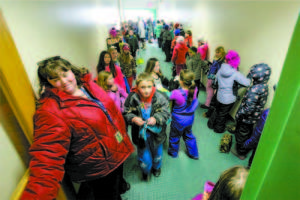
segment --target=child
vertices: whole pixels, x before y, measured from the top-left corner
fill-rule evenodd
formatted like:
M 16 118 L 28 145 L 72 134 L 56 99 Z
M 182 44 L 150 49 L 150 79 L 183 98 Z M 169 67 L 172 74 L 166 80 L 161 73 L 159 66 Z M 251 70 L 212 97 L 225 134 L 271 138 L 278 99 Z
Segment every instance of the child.
M 220 177 L 218 181 L 215 185 L 211 182 L 206 182 L 209 183 L 205 185 L 205 189 L 204 194 L 200 194 L 193 198 L 193 200 L 226 200 L 224 199 L 233 200 L 240 200 L 242 193 L 248 177 L 249 171 L 249 169 L 248 169 L 243 166 L 235 166 L 223 172 Z
M 174 32 L 175 37 L 173 39 L 171 45 L 171 54 L 173 57 L 173 51 L 176 44 L 176 41 L 180 33 L 180 30 L 178 29 L 177 28 Z
M 104 89 L 107 93 L 113 100 L 118 108 L 121 112 L 122 114 L 124 111 L 124 104 L 126 99 L 128 95 L 126 92 L 126 91 L 116 84 L 115 83 L 111 72 L 103 71 L 101 71 L 98 75 L 98 77 L 97 84 Z
M 201 70 L 207 66 L 207 63 L 201 59 L 199 54 L 197 54 L 197 48 L 195 47 L 191 47 L 188 51 L 189 56 L 187 56 L 186 61 L 187 69 L 189 69 L 194 72 L 195 76 L 195 82 L 198 89 L 197 96 L 198 97 L 200 85 L 201 83 Z
M 132 29 L 130 30 L 129 31 L 129 35 L 126 35 L 125 39 L 126 43 L 128 43 L 130 47 L 130 50 L 131 54 L 134 58 L 136 57 L 136 53 L 139 49 L 138 39 L 134 33 Z
M 209 49 L 207 42 L 205 42 L 203 38 L 199 38 L 201 39 L 198 39 L 198 47 L 197 54 L 198 52 L 201 56 L 201 59 L 204 60 L 208 60 L 209 57 L 208 52 L 208 47 Z
M 185 43 L 187 46 L 189 48 L 193 46 L 192 37 L 192 32 L 190 30 L 187 30 L 186 34 L 185 32 L 185 40 L 184 38 L 185 42 Z
M 178 36 L 176 43 L 176 47 L 175 45 L 173 54 L 172 59 L 171 59 L 174 64 L 175 62 L 176 68 L 176 75 L 179 75 L 181 70 L 186 68 L 186 58 L 185 58 L 187 51 L 188 53 L 188 48 L 185 44 L 184 42 L 184 38 L 182 36 Z
M 106 71 L 111 72 L 114 78 L 115 83 L 117 84 L 125 90 L 126 90 L 126 86 L 124 81 L 123 74 L 120 67 L 117 65 L 115 65 L 110 53 L 107 51 L 102 51 L 100 54 L 97 66 L 97 73 L 98 73 L 105 70 Z
M 156 88 L 158 90 L 162 92 L 167 92 L 169 91 L 165 88 L 168 88 L 169 82 L 167 78 L 163 76 L 161 72 L 159 63 L 158 59 L 154 58 L 150 58 L 147 63 L 147 65 L 145 69 L 145 72 L 150 73 L 154 80 L 154 85 Z
M 136 84 L 129 95 L 125 103 L 125 118 L 128 124 L 132 124 L 132 140 L 135 145 L 137 145 L 138 153 L 138 159 L 143 175 L 143 180 L 148 181 L 150 177 L 151 168 L 153 173 L 156 177 L 160 176 L 162 161 L 163 143 L 166 138 L 166 123 L 170 117 L 169 108 L 169 103 L 163 95 L 157 92 L 154 86 L 154 80 L 150 74 L 144 72 L 137 77 Z
M 225 60 L 225 51 L 224 47 L 220 46 L 216 48 L 215 52 L 215 56 L 212 64 L 209 71 L 207 78 L 208 78 L 207 82 L 206 91 L 207 95 L 205 104 L 204 104 L 199 107 L 206 109 L 208 109 L 210 106 L 211 100 L 214 94 L 214 89 L 212 88 L 212 84 L 215 79 L 215 77 L 222 64 Z
M 251 67 L 248 78 L 252 78 L 253 84 L 247 91 L 243 99 L 239 109 L 236 115 L 236 121 L 237 123 L 235 133 L 236 142 L 236 146 L 232 148 L 232 152 L 237 155 L 240 159 L 244 159 L 249 150 L 243 147 L 244 142 L 249 139 L 253 131 L 253 127 L 255 123 L 259 120 L 261 114 L 267 101 L 268 93 L 268 85 L 267 83 L 270 77 L 271 73 L 271 68 L 267 64 L 261 63 L 262 64 L 257 64 Z
M 130 88 L 132 88 L 132 84 L 135 76 L 136 74 L 136 64 L 135 60 L 131 54 L 130 56 L 130 47 L 127 43 L 124 43 L 123 47 L 122 45 L 122 52 L 119 59 L 121 68 L 122 71 L 125 76 L 126 77 L 129 84 Z
M 162 39 L 162 46 L 166 56 L 166 58 L 165 62 L 170 62 L 171 60 L 171 56 L 170 51 L 171 53 L 171 48 L 172 36 L 169 30 L 169 26 L 167 25 L 165 25 L 164 28 L 165 31 L 164 31 Z
M 159 20 L 157 20 L 157 22 L 155 30 L 155 34 L 157 38 L 158 43 L 158 47 L 161 48 L 162 44 L 162 38 L 160 37 L 161 31 L 163 28 L 163 26 Z
M 218 85 L 217 97 L 215 110 L 211 116 L 208 122 L 208 127 L 214 130 L 215 133 L 221 133 L 225 132 L 226 120 L 226 118 L 229 112 L 233 106 L 237 98 L 234 94 L 233 89 L 234 82 L 238 82 L 240 84 L 245 86 L 249 86 L 250 84 L 250 80 L 244 76 L 244 75 L 232 68 L 229 64 L 225 63 L 224 62 L 221 66 L 221 67 L 216 76 L 216 80 Z
M 174 158 L 178 156 L 179 147 L 181 135 L 183 139 L 186 145 L 187 151 L 188 156 L 193 159 L 198 159 L 199 157 L 198 153 L 198 149 L 195 137 L 192 132 L 192 127 L 194 119 L 194 113 L 199 103 L 196 96 L 197 92 L 195 81 L 194 83 L 195 76 L 193 72 L 186 69 L 181 71 L 180 75 L 180 79 L 179 81 L 181 88 L 172 91 L 170 98 L 170 100 L 174 100 L 174 106 L 172 112 L 172 117 L 171 128 L 170 132 L 168 154 Z

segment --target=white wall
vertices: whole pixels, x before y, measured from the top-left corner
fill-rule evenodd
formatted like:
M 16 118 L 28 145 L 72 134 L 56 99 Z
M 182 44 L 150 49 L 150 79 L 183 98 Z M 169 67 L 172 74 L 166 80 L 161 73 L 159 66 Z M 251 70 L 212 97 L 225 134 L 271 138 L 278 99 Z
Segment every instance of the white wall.
M 220 45 L 224 46 L 226 50 L 231 49 L 237 50 L 241 57 L 241 62 L 240 69 L 242 73 L 247 74 L 250 67 L 255 64 L 262 62 L 266 63 L 272 67 L 272 73 L 269 85 L 272 86 L 278 81 L 288 48 L 292 33 L 298 16 L 300 5 L 299 1 L 231 1 L 184 1 L 180 0 L 175 2 L 171 1 L 164 1 L 160 6 L 159 18 L 170 15 L 168 13 L 173 13 L 175 17 L 174 21 L 179 20 L 184 24 L 184 28 L 192 29 L 194 45 L 198 37 L 203 34 L 207 39 L 210 46 L 212 59 L 215 48 Z M 273 90 L 271 89 L 266 107 L 270 107 L 273 97 Z

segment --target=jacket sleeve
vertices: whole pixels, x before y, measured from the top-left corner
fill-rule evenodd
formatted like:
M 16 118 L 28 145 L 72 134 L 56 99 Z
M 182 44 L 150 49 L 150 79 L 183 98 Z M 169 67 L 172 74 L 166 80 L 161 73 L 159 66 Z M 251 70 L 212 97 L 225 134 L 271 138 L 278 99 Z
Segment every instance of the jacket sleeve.
M 170 117 L 169 107 L 169 103 L 165 97 L 163 95 L 159 94 L 158 97 L 158 102 L 160 105 L 160 109 L 158 109 L 158 111 L 153 114 L 153 116 L 156 120 L 156 124 L 159 125 L 165 125 L 168 120 Z
M 251 83 L 250 79 L 246 78 L 244 75 L 237 71 L 236 73 L 235 80 L 240 84 L 246 86 L 250 86 L 250 81 Z
M 173 63 L 175 63 L 178 55 L 178 51 L 175 47 L 174 49 L 172 59 L 171 59 Z
M 22 200 L 29 199 L 55 199 L 57 195 L 61 183 L 65 173 L 64 168 L 65 161 L 69 150 L 71 134 L 69 129 L 67 125 L 63 120 L 51 113 L 45 111 L 41 111 L 35 115 L 34 140 L 32 145 L 30 149 L 30 154 L 32 157 L 29 167 L 30 169 L 30 176 L 28 182 L 24 191 L 21 197 Z
M 128 96 L 125 102 L 124 109 L 124 117 L 128 124 L 133 124 L 132 121 L 133 118 L 136 117 L 140 117 L 135 114 L 137 111 L 135 110 L 136 108 L 132 99 L 132 96 L 136 93 L 132 92 L 128 95 Z

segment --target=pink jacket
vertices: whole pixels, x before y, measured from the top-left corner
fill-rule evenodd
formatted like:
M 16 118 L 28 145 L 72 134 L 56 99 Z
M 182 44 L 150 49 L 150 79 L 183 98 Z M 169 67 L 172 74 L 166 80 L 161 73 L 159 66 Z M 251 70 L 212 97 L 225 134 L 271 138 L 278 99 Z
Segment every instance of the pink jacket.
M 201 55 L 201 59 L 204 60 L 206 60 L 207 59 L 208 45 L 206 42 L 205 44 L 200 46 L 199 48 L 198 46 L 197 53 L 199 53 Z
M 124 89 L 122 87 L 118 86 L 117 85 L 118 89 L 116 92 L 110 91 L 112 90 L 106 91 L 107 93 L 115 103 L 115 104 L 119 110 L 123 113 L 124 111 L 124 107 L 125 101 L 128 95 Z
M 115 78 L 114 77 L 114 82 L 126 91 L 126 86 L 124 81 L 124 77 L 120 67 L 116 65 L 115 64 L 116 74 L 117 74 Z M 106 66 L 105 68 L 105 72 L 106 71 L 110 72 L 109 66 Z

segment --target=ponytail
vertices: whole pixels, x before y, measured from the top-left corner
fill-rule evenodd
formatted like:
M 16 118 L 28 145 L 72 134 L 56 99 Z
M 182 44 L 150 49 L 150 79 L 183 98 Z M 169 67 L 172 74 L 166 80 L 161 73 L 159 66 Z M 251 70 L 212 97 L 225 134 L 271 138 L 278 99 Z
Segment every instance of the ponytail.
M 190 103 L 193 101 L 194 95 L 195 90 L 196 86 L 194 79 L 195 79 L 195 75 L 191 70 L 185 69 L 183 70 L 181 70 L 180 75 L 180 79 L 187 88 L 188 86 L 188 95 L 187 102 Z

